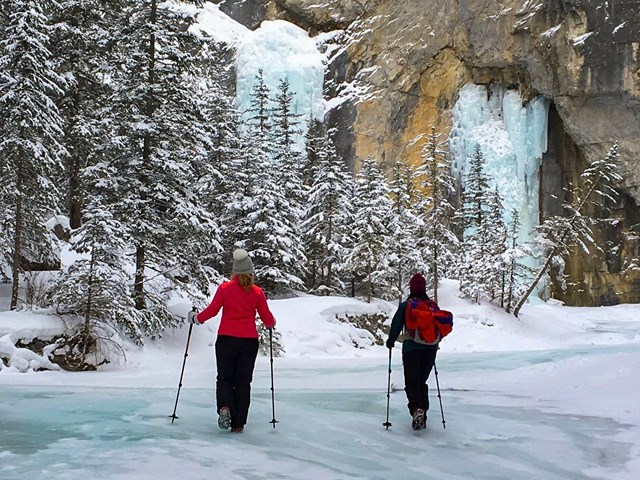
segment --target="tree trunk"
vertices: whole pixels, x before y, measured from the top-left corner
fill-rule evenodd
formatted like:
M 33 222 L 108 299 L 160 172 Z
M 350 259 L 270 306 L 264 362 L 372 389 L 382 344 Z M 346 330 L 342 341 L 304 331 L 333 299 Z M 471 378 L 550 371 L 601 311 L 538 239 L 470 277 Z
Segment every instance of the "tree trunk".
M 145 309 L 146 305 L 144 291 L 146 254 L 145 239 L 136 248 L 136 262 L 135 285 L 134 293 L 136 309 L 141 310 Z M 155 55 L 156 51 L 155 46 L 156 37 L 152 30 L 149 39 L 148 51 L 149 57 L 149 67 L 145 111 L 145 115 L 151 120 L 154 113 L 154 94 L 153 87 L 155 80 Z M 146 132 L 143 138 L 143 165 L 145 166 L 150 164 L 152 145 L 151 133 Z M 150 20 L 150 24 L 155 24 L 157 19 L 157 1 L 151 1 Z M 146 194 L 144 190 L 140 194 L 143 204 L 146 199 Z M 145 184 L 145 168 L 143 167 L 143 174 L 142 183 Z
M 529 296 L 533 291 L 552 263 L 553 259 L 557 253 L 557 249 L 553 249 L 553 251 L 548 255 L 546 260 L 544 264 L 540 269 L 532 282 L 529 286 L 527 290 L 520 298 L 516 304 L 514 311 L 514 316 L 518 317 L 519 312 Z
M 552 264 L 553 259 L 558 253 L 560 245 L 564 245 L 565 240 L 573 227 L 578 217 L 575 213 L 572 217 L 567 219 L 568 224 L 561 235 L 556 247 L 550 252 L 542 268 L 541 268 L 523 296 L 519 299 L 514 309 L 514 316 L 518 316 L 520 310 L 529 296 L 533 291 L 540 280 Z M 593 182 L 591 186 L 582 199 L 580 199 L 574 210 L 579 213 L 582 209 L 591 195 L 596 189 L 603 175 L 599 174 L 597 178 Z
M 371 275 L 371 267 L 369 262 L 367 262 L 367 303 L 371 303 L 372 296 L 373 292 L 373 285 Z
M 82 213 L 81 204 L 79 173 L 80 173 L 79 160 L 76 158 L 70 158 L 69 181 L 69 198 L 68 202 L 70 229 L 78 229 L 81 225 L 81 217 Z
M 10 306 L 10 310 L 15 310 L 18 302 L 19 284 L 19 278 L 21 270 L 21 257 L 22 241 L 23 219 L 23 202 L 24 162 L 24 153 L 21 151 L 18 156 L 16 176 L 16 197 L 15 210 L 16 214 L 15 219 L 14 244 L 12 272 L 12 290 Z
M 433 264 L 433 271 L 434 293 L 434 302 L 438 304 L 438 288 L 439 284 L 438 261 L 438 248 L 436 245 L 434 249 Z
M 136 247 L 136 262 L 135 283 L 134 296 L 136 309 L 141 310 L 145 309 L 144 286 L 145 255 L 145 248 L 143 244 Z
M 78 229 L 81 225 L 81 218 L 82 210 L 80 173 L 82 161 L 79 156 L 87 154 L 82 149 L 78 150 L 75 144 L 68 149 L 70 154 L 68 161 L 68 184 L 69 188 L 68 197 L 68 206 L 70 226 L 71 229 Z M 75 126 L 77 116 L 80 110 L 81 96 L 81 90 L 85 88 L 86 84 L 83 78 L 79 78 L 77 87 L 73 97 L 73 103 L 70 114 L 71 120 L 67 133 L 67 137 L 73 138 L 81 143 L 84 141 L 71 136 Z
M 509 271 L 509 276 L 507 294 L 507 303 L 506 310 L 508 314 L 511 310 L 513 302 L 513 294 L 515 278 L 515 262 L 512 258 Z

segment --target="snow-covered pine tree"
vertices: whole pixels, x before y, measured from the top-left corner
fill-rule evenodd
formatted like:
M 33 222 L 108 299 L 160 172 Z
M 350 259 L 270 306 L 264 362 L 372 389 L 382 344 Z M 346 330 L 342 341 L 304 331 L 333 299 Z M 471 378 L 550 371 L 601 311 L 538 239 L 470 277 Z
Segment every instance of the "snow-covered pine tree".
M 64 163 L 65 170 L 63 183 L 66 191 L 66 209 L 71 229 L 80 227 L 82 210 L 88 188 L 81 183 L 83 169 L 98 162 L 100 148 L 109 132 L 107 123 L 103 122 L 101 110 L 104 106 L 104 100 L 109 97 L 109 85 L 105 78 L 112 63 L 110 43 L 112 38 L 117 9 L 117 5 L 110 1 L 94 0 L 58 0 L 53 6 L 54 26 L 52 46 L 56 70 L 67 79 L 65 90 L 58 103 L 64 122 L 64 144 L 68 153 Z
M 291 220 L 291 206 L 284 192 L 284 185 L 278 179 L 279 171 L 278 166 L 272 156 L 274 151 L 271 141 L 271 120 L 268 116 L 268 105 L 269 91 L 264 82 L 261 71 L 257 77 L 258 82 L 252 91 L 246 131 L 243 131 L 244 144 L 242 156 L 233 162 L 234 174 L 236 181 L 236 194 L 231 197 L 229 205 L 231 232 L 236 247 L 241 247 L 248 250 L 253 260 L 257 280 L 267 293 L 279 295 L 289 293 L 294 289 L 303 287 L 302 281 L 296 273 L 305 259 L 297 231 Z
M 240 150 L 240 117 L 237 109 L 233 90 L 234 80 L 232 73 L 228 68 L 222 68 L 230 54 L 229 47 L 218 43 L 211 39 L 206 39 L 203 45 L 203 51 L 198 63 L 198 74 L 199 86 L 197 94 L 203 103 L 203 113 L 206 118 L 206 123 L 214 131 L 208 147 L 209 159 L 219 171 L 225 170 L 224 165 L 228 163 L 228 158 L 235 158 Z
M 403 288 L 412 274 L 426 271 L 418 237 L 422 221 L 415 212 L 418 201 L 418 192 L 416 186 L 416 175 L 413 167 L 398 160 L 394 165 L 391 181 L 389 185 L 389 191 L 392 204 L 392 213 L 389 228 L 389 244 L 392 250 L 390 258 L 390 266 L 395 275 L 395 294 L 400 301 L 402 298 Z
M 460 290 L 466 296 L 478 303 L 483 292 L 486 281 L 485 258 L 488 243 L 481 233 L 481 228 L 486 215 L 489 195 L 488 179 L 484 171 L 485 160 L 479 145 L 477 143 L 470 159 L 470 167 L 466 176 L 462 198 L 462 205 L 460 211 L 455 214 L 463 234 L 463 241 L 461 247 L 461 261 L 457 271 L 460 281 Z
M 460 219 L 460 225 L 464 233 L 472 233 L 480 227 L 486 209 L 487 199 L 489 188 L 489 180 L 484 170 L 486 161 L 482 152 L 479 143 L 474 146 L 474 152 L 470 158 L 469 167 L 464 184 L 464 189 L 462 195 L 462 207 L 455 217 Z
M 250 104 L 247 113 L 248 115 L 246 123 L 253 134 L 258 136 L 253 140 L 261 145 L 261 147 L 267 154 L 271 155 L 273 149 L 270 142 L 269 133 L 272 127 L 272 122 L 270 117 L 271 107 L 271 93 L 265 81 L 262 69 L 259 69 L 256 78 L 256 82 L 253 87 L 250 96 Z
M 348 262 L 351 274 L 358 278 L 362 279 L 366 299 L 368 303 L 376 294 L 382 298 L 391 299 L 396 297 L 395 283 L 391 275 L 390 256 L 391 249 L 388 243 L 389 233 L 389 225 L 392 212 L 392 203 L 389 197 L 389 188 L 385 177 L 373 157 L 368 157 L 363 163 L 356 177 L 357 183 L 353 207 L 355 217 L 351 227 L 351 236 L 354 242 L 352 250 L 348 258 Z
M 604 159 L 597 159 L 591 162 L 581 175 L 582 185 L 572 188 L 568 196 L 569 200 L 564 202 L 563 207 L 565 215 L 552 217 L 544 221 L 539 227 L 539 236 L 538 241 L 545 247 L 545 260 L 524 292 L 518 299 L 514 307 L 513 313 L 517 317 L 520 310 L 541 279 L 549 270 L 553 262 L 568 254 L 570 249 L 577 246 L 588 252 L 590 246 L 595 246 L 592 236 L 588 209 L 597 206 L 607 210 L 606 202 L 614 202 L 618 195 L 615 186 L 621 182 L 622 178 L 618 171 L 619 152 L 617 143 L 612 146 Z
M 280 80 L 274 100 L 274 106 L 271 111 L 271 129 L 270 136 L 272 148 L 272 155 L 276 170 L 276 178 L 283 191 L 287 204 L 279 206 L 283 221 L 287 223 L 287 231 L 291 232 L 290 237 L 286 240 L 291 246 L 290 254 L 299 260 L 289 265 L 294 269 L 289 272 L 299 278 L 304 277 L 307 263 L 302 242 L 301 225 L 304 214 L 304 208 L 307 198 L 307 192 L 303 183 L 302 174 L 302 154 L 296 146 L 296 138 L 300 133 L 300 115 L 294 113 L 292 103 L 295 95 L 290 89 L 287 77 Z
M 301 228 L 303 243 L 308 264 L 304 278 L 304 281 L 307 291 L 314 292 L 318 287 L 322 292 L 322 269 L 320 265 L 323 253 L 324 239 L 310 232 L 319 226 L 310 220 L 318 214 L 318 210 L 323 211 L 323 207 L 317 207 L 314 200 L 318 199 L 315 195 L 315 185 L 320 178 L 320 173 L 325 164 L 328 154 L 328 140 L 323 124 L 310 116 L 307 123 L 308 127 L 305 137 L 305 153 L 302 177 L 304 187 L 309 193 Z
M 294 113 L 293 108 L 293 103 L 295 92 L 291 91 L 288 79 L 285 77 L 279 80 L 278 89 L 274 98 L 274 105 L 270 112 L 271 123 L 273 132 L 274 144 L 274 159 L 282 163 L 295 159 L 299 160 L 300 154 L 296 147 L 296 137 L 301 133 L 300 126 L 300 119 L 302 115 Z
M 283 190 L 276 178 L 272 162 L 263 156 L 257 156 L 251 166 L 256 177 L 253 181 L 252 190 L 244 206 L 246 221 L 241 230 L 247 234 L 245 238 L 241 238 L 237 245 L 246 248 L 250 253 L 253 260 L 257 280 L 267 293 L 278 295 L 289 294 L 292 290 L 302 288 L 304 282 L 294 273 L 300 270 L 299 262 L 304 262 L 305 258 L 299 242 L 295 237 L 286 213 L 289 206 Z M 300 257 L 295 255 L 301 253 Z
M 521 261 L 525 258 L 534 256 L 532 250 L 527 244 L 519 244 L 519 235 L 521 224 L 518 210 L 514 208 L 511 212 L 511 221 L 508 226 L 507 235 L 507 248 L 503 255 L 503 262 L 505 266 L 504 279 L 504 286 L 502 294 L 501 306 L 503 306 L 506 312 L 510 313 L 515 302 L 524 292 L 524 282 L 528 276 L 529 270 Z
M 328 136 L 323 136 L 323 141 L 314 138 L 316 148 L 314 153 L 317 157 L 313 167 L 314 175 L 309 190 L 306 218 L 302 225 L 303 237 L 308 264 L 307 285 L 309 291 L 320 295 L 343 294 L 345 286 L 341 278 L 344 271 L 344 259 L 348 252 L 346 243 L 347 231 L 351 217 L 349 213 L 352 177 L 347 170 L 343 160 L 338 155 L 334 145 Z
M 433 125 L 422 150 L 422 162 L 416 172 L 421 181 L 420 185 L 423 198 L 418 205 L 418 213 L 422 226 L 420 238 L 423 249 L 424 260 L 428 267 L 428 277 L 432 282 L 434 299 L 437 303 L 439 282 L 441 278 L 452 273 L 455 269 L 457 261 L 458 239 L 452 229 L 450 221 L 454 213 L 454 209 L 448 200 L 454 188 L 454 184 L 448 152 L 444 147 L 448 142 L 440 139 L 440 135 Z
M 502 198 L 496 186 L 490 193 L 487 200 L 487 210 L 484 216 L 480 228 L 480 235 L 485 246 L 482 266 L 484 281 L 483 289 L 492 301 L 502 296 L 504 288 L 505 271 L 504 256 L 506 250 L 507 230 L 504 220 L 504 210 Z
M 209 279 L 216 274 L 203 266 L 199 258 L 212 250 L 212 234 L 217 228 L 214 218 L 201 204 L 194 191 L 198 169 L 206 159 L 206 145 L 200 135 L 185 135 L 185 130 L 203 132 L 201 105 L 194 97 L 193 77 L 198 75 L 196 56 L 202 45 L 186 27 L 193 22 L 195 13 L 184 10 L 180 5 L 156 0 L 124 2 L 119 13 L 120 31 L 114 51 L 121 67 L 112 69 L 113 93 L 104 112 L 115 127 L 105 157 L 93 173 L 98 179 L 97 185 L 105 195 L 109 209 L 125 226 L 135 248 L 134 296 L 136 307 L 145 318 L 145 334 L 158 335 L 164 327 L 176 325 L 178 320 L 167 310 L 166 302 L 171 291 L 195 285 L 202 291 L 206 291 Z
M 316 119 L 310 114 L 307 123 L 307 130 L 305 136 L 305 155 L 303 155 L 302 180 L 305 189 L 309 189 L 316 178 L 317 171 L 320 160 L 320 156 L 325 147 L 326 139 L 327 136 L 323 122 Z
M 209 245 L 210 249 L 201 260 L 203 264 L 213 268 L 219 272 L 223 272 L 225 267 L 224 254 L 232 251 L 234 242 L 231 234 L 233 221 L 230 217 L 229 205 L 237 195 L 236 182 L 239 171 L 235 168 L 242 155 L 242 141 L 239 130 L 240 121 L 233 95 L 228 86 L 233 84 L 229 71 L 220 67 L 228 54 L 225 47 L 211 40 L 204 42 L 202 54 L 198 58 L 197 75 L 193 77 L 194 99 L 197 103 L 201 117 L 199 127 L 203 130 L 196 130 L 204 149 L 198 152 L 198 161 L 195 165 L 196 180 L 193 185 L 196 194 L 205 208 L 214 215 L 218 226 L 215 231 L 211 231 L 212 239 Z
M 264 80 L 263 72 L 260 68 L 256 77 L 256 82 L 252 89 L 249 109 L 242 114 L 246 117 L 245 127 L 240 132 L 239 155 L 231 155 L 228 184 L 229 188 L 227 194 L 223 197 L 226 203 L 225 216 L 223 224 L 223 230 L 225 238 L 225 251 L 240 247 L 250 250 L 249 244 L 254 231 L 254 226 L 248 220 L 250 214 L 259 208 L 254 197 L 257 190 L 257 182 L 266 183 L 268 189 L 273 179 L 273 163 L 269 161 L 271 149 L 269 135 L 271 128 L 269 113 L 270 91 Z
M 270 337 L 270 330 L 260 321 L 256 319 L 256 327 L 258 332 L 259 350 L 260 355 L 265 356 L 270 356 L 272 350 L 273 357 L 281 357 L 285 352 L 281 334 L 275 327 L 272 329 L 271 340 Z
M 51 299 L 59 314 L 78 316 L 81 321 L 75 333 L 77 346 L 83 350 L 73 353 L 81 362 L 87 362 L 87 355 L 94 354 L 108 359 L 113 350 L 109 348 L 120 343 L 115 332 L 128 336 L 138 344 L 143 344 L 143 327 L 130 292 L 131 276 L 127 271 L 129 263 L 126 258 L 130 244 L 127 238 L 126 228 L 107 211 L 101 207 L 96 198 L 84 208 L 82 226 L 75 231 L 70 241 L 71 250 L 79 257 L 62 272 L 51 290 Z
M 4 211 L 2 216 L 8 228 L 1 233 L 11 265 L 12 279 L 11 309 L 15 309 L 18 302 L 19 276 L 25 260 L 36 261 L 52 260 L 51 245 L 44 223 L 51 214 L 59 210 L 59 191 L 54 179 L 60 177 L 62 158 L 66 153 L 62 144 L 62 122 L 55 100 L 63 94 L 64 79 L 54 70 L 50 48 L 52 27 L 44 11 L 51 9 L 52 2 L 36 0 L 7 0 L 2 2 L 0 12 L 6 19 L 0 39 L 0 159 L 0 200 Z
M 223 225 L 225 252 L 229 252 L 237 247 L 248 248 L 247 243 L 252 235 L 253 227 L 247 220 L 248 214 L 256 208 L 254 196 L 256 189 L 256 182 L 265 173 L 270 175 L 272 166 L 267 160 L 267 154 L 261 150 L 260 145 L 251 141 L 250 134 L 242 132 L 240 137 L 241 141 L 240 146 L 241 154 L 230 157 L 230 168 L 227 180 L 228 190 L 223 196 L 226 205 L 224 211 Z M 260 172 L 260 176 L 255 173 L 262 167 L 267 168 L 267 172 Z

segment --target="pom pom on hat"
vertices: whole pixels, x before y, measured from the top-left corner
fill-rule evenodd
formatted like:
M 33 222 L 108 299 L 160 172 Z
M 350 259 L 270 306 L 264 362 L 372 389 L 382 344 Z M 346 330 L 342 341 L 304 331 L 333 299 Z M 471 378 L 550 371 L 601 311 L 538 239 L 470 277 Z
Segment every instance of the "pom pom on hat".
M 254 268 L 251 260 L 249 256 L 247 251 L 243 249 L 236 249 L 233 253 L 233 263 L 232 274 L 254 274 Z

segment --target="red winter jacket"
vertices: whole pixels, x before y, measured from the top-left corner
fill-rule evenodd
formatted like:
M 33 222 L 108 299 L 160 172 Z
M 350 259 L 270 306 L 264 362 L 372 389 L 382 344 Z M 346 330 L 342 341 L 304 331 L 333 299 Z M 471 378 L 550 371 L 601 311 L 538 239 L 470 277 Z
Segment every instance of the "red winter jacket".
M 218 288 L 210 305 L 196 316 L 198 322 L 203 323 L 216 315 L 222 307 L 222 316 L 217 335 L 222 335 L 245 338 L 258 338 L 255 322 L 255 315 L 257 311 L 264 325 L 271 328 L 275 325 L 275 319 L 268 307 L 266 298 L 261 288 L 254 284 L 249 291 L 239 285 L 235 278 L 230 281 L 222 283 Z

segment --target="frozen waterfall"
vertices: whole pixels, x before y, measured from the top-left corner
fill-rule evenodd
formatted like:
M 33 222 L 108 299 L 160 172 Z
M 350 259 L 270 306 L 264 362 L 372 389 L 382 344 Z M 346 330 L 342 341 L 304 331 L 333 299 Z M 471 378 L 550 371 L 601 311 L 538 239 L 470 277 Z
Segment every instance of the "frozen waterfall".
M 247 31 L 238 41 L 236 64 L 237 74 L 237 101 L 241 112 L 246 111 L 249 105 L 251 92 L 255 84 L 258 70 L 262 68 L 265 81 L 273 97 L 277 94 L 279 81 L 286 77 L 289 82 L 290 90 L 295 94 L 292 106 L 293 113 L 304 115 L 300 119 L 302 133 L 300 137 L 301 142 L 306 129 L 306 122 L 310 114 L 321 120 L 324 115 L 323 88 L 324 74 L 323 55 L 318 51 L 315 40 L 310 38 L 306 31 L 286 21 L 278 20 L 274 21 L 264 21 L 256 31 Z
M 486 161 L 486 173 L 490 178 L 491 187 L 496 186 L 504 199 L 506 221 L 510 220 L 510 213 L 514 208 L 519 212 L 521 223 L 520 237 L 522 241 L 531 239 L 539 222 L 539 169 L 543 154 L 547 148 L 547 135 L 549 102 L 540 95 L 525 105 L 519 92 L 496 85 L 489 87 L 483 85 L 467 84 L 461 89 L 459 98 L 453 110 L 453 124 L 450 137 L 450 148 L 454 175 L 463 180 L 467 170 L 468 160 L 474 152 L 475 145 L 479 144 Z

